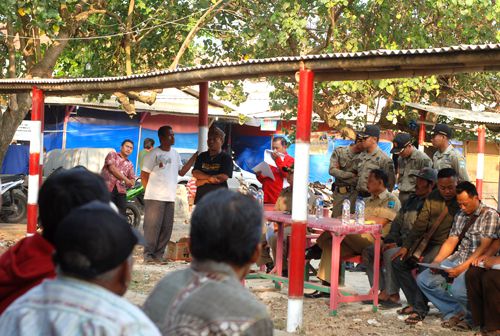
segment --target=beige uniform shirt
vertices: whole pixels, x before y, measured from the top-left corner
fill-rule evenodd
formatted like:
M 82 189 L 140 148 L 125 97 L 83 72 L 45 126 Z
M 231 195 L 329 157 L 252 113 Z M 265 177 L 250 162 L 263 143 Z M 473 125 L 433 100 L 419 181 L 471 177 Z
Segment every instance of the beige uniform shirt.
M 442 154 L 439 150 L 434 153 L 433 160 L 433 168 L 439 171 L 440 169 L 447 168 L 452 168 L 457 172 L 459 182 L 464 181 L 469 181 L 469 177 L 466 168 L 466 162 L 464 157 L 450 144 Z
M 377 196 L 373 195 L 365 199 L 365 218 L 370 216 L 384 218 L 392 222 L 395 218 L 401 207 L 401 204 L 398 198 L 386 189 L 386 190 Z M 391 225 L 387 223 L 384 227 L 382 232 L 384 236 L 389 233 Z
M 418 150 L 414 147 L 412 154 L 406 158 L 399 157 L 398 162 L 398 170 L 399 174 L 398 181 L 398 189 L 402 192 L 415 192 L 416 178 L 415 176 L 410 176 L 410 174 L 415 174 L 419 172 L 422 168 L 428 167 L 432 167 L 432 162 L 430 158 L 423 152 Z
M 388 176 L 388 182 L 387 189 L 392 192 L 395 182 L 395 170 L 394 165 L 392 159 L 387 156 L 379 147 L 372 153 L 363 152 L 359 154 L 358 159 L 358 176 L 357 191 L 368 192 L 367 187 L 367 182 L 370 171 L 374 169 L 380 169 L 384 171 Z
M 331 176 L 335 177 L 335 186 L 349 186 L 356 187 L 358 179 L 357 175 L 358 163 L 358 158 L 359 154 L 355 153 L 351 150 L 351 146 L 343 146 L 335 148 L 332 154 L 330 160 L 329 172 Z

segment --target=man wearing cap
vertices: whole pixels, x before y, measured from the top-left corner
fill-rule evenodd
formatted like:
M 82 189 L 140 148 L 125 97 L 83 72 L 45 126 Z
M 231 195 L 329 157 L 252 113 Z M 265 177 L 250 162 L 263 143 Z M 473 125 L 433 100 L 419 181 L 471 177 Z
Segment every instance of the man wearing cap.
M 248 289 L 241 285 L 252 264 L 258 259 L 261 247 L 260 241 L 263 219 L 262 208 L 253 197 L 222 189 L 211 192 L 211 197 L 205 197 L 198 203 L 191 217 L 190 242 L 190 249 L 194 259 L 188 268 L 170 273 L 161 280 L 147 299 L 144 305 L 144 311 L 160 329 L 163 335 L 228 335 L 269 336 L 273 334 L 273 325 L 266 308 Z
M 173 227 L 177 182 L 178 175 L 183 176 L 188 172 L 197 157 L 198 152 L 195 152 L 191 158 L 183 166 L 180 156 L 176 150 L 172 147 L 175 143 L 175 136 L 171 126 L 165 125 L 158 128 L 158 137 L 160 141 L 160 146 L 152 150 L 145 156 L 141 173 L 141 182 L 145 188 L 144 233 L 146 243 L 144 249 L 144 262 L 163 262 L 163 256 L 167 245 L 171 237 Z
M 132 252 L 140 237 L 127 222 L 126 218 L 116 213 L 108 204 L 94 201 L 73 210 L 69 214 L 60 224 L 55 234 L 55 253 L 54 258 L 58 274 L 56 279 L 45 281 L 14 302 L 0 317 L 0 329 L 3 335 L 117 335 L 159 335 L 158 330 L 139 308 L 122 298 L 130 283 L 132 271 Z
M 450 144 L 450 140 L 452 137 L 452 130 L 447 124 L 436 124 L 432 130 L 432 136 L 431 140 L 432 144 L 437 150 L 434 154 L 433 159 L 433 168 L 439 171 L 444 168 L 452 168 L 457 172 L 458 182 L 465 181 L 469 181 L 469 177 L 466 168 L 466 162 L 464 156 L 459 152 Z
M 373 169 L 381 169 L 387 174 L 388 178 L 387 188 L 390 193 L 393 189 L 395 184 L 395 173 L 394 164 L 391 158 L 390 158 L 378 147 L 378 143 L 380 135 L 380 128 L 376 125 L 367 125 L 361 133 L 360 131 L 360 137 L 364 140 L 362 141 L 363 151 L 359 154 L 358 161 L 358 175 L 357 190 L 359 195 L 363 197 L 369 197 L 370 195 L 367 184 L 368 184 L 368 176 Z
M 345 198 L 350 199 L 351 209 L 351 214 L 354 210 L 355 202 L 358 194 L 356 188 L 358 177 L 357 167 L 359 153 L 363 150 L 361 137 L 357 134 L 355 142 L 347 146 L 342 146 L 335 148 L 330 159 L 329 173 L 335 178 L 332 188 L 333 193 L 332 198 L 332 217 L 339 217 L 342 213 L 342 204 Z
M 399 299 L 399 287 L 395 278 L 392 265 L 392 257 L 399 249 L 416 219 L 418 214 L 422 208 L 426 197 L 431 193 L 437 180 L 437 173 L 433 168 L 426 167 L 415 173 L 411 173 L 416 180 L 415 189 L 409 196 L 401 208 L 391 225 L 390 231 L 388 235 L 384 237 L 383 242 L 381 246 L 382 256 L 380 267 L 380 276 L 379 289 L 380 287 L 379 302 L 383 308 L 391 308 L 400 306 Z M 362 254 L 364 264 L 366 264 L 366 271 L 370 284 L 373 285 L 374 244 L 364 249 Z
M 416 175 L 423 167 L 432 167 L 432 161 L 425 153 L 416 149 L 412 144 L 412 137 L 407 133 L 398 133 L 393 141 L 393 148 L 390 153 L 399 155 L 398 162 L 398 182 L 399 198 L 402 204 L 407 200 L 411 193 L 415 192 L 416 182 Z
M 417 265 L 415 261 L 410 258 L 409 251 L 414 244 L 435 225 L 437 225 L 434 233 L 430 236 L 426 247 L 422 254 L 421 262 L 428 263 L 432 261 L 439 251 L 440 247 L 447 238 L 451 228 L 456 213 L 460 210 L 456 198 L 456 189 L 457 181 L 456 172 L 451 168 L 444 168 L 438 172 L 437 179 L 437 188 L 429 194 L 411 229 L 402 241 L 402 247 L 393 255 L 392 260 L 393 273 L 398 285 L 403 291 L 408 302 L 408 306 L 398 311 L 399 314 L 408 315 L 405 323 L 413 325 L 423 320 L 429 311 L 428 303 L 427 299 L 418 287 L 413 272 L 414 269 L 423 270 L 423 268 Z
M 282 136 L 275 136 L 272 141 L 272 148 L 273 150 L 272 157 L 277 167 L 270 165 L 270 168 L 273 174 L 274 179 L 263 175 L 260 171 L 256 171 L 256 177 L 262 185 L 262 189 L 264 193 L 264 203 L 269 204 L 275 204 L 284 186 L 284 181 L 286 181 L 287 174 L 286 170 L 294 164 L 294 159 L 287 152 L 287 140 Z
M 197 191 L 194 200 L 194 204 L 197 204 L 202 197 L 210 192 L 220 188 L 228 188 L 227 180 L 232 177 L 233 167 L 233 161 L 230 155 L 222 151 L 222 147 L 225 137 L 225 133 L 219 128 L 213 125 L 209 130 L 207 140 L 208 150 L 200 154 L 196 160 L 192 173 L 196 180 Z

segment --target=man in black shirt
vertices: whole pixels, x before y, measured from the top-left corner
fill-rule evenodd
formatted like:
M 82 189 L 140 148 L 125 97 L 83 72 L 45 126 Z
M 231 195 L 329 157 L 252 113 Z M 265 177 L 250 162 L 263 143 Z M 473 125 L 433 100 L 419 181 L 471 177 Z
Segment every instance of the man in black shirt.
M 225 134 L 222 130 L 214 126 L 212 126 L 209 130 L 207 139 L 208 151 L 201 153 L 198 157 L 195 163 L 192 174 L 196 179 L 197 190 L 194 202 L 195 204 L 206 194 L 214 190 L 221 188 L 228 188 L 227 179 L 232 177 L 233 163 L 231 156 L 224 152 L 222 152 L 222 146 L 224 142 Z

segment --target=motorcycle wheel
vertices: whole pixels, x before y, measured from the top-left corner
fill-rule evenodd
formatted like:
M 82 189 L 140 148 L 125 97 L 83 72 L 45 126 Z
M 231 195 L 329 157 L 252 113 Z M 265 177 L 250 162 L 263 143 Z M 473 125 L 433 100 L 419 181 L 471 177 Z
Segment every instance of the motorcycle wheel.
M 133 227 L 137 229 L 139 228 L 141 220 L 141 212 L 140 210 L 134 202 L 127 202 L 126 207 L 126 215 L 128 223 Z
M 4 218 L 7 223 L 20 223 L 26 218 L 27 210 L 27 198 L 23 192 L 15 189 L 12 193 L 12 201 L 15 208 L 15 211 L 4 215 Z

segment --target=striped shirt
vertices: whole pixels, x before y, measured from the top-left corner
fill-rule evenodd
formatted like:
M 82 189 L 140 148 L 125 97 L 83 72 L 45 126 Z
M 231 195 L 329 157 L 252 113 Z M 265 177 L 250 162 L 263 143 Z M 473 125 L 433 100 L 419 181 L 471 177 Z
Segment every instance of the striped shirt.
M 455 253 L 451 255 L 448 259 L 456 261 L 461 264 L 469 258 L 479 246 L 481 242 L 481 238 L 486 238 L 497 239 L 500 226 L 500 221 L 498 213 L 493 209 L 481 203 L 474 213 L 474 215 L 479 215 L 479 216 L 466 232 L 463 239 L 459 243 L 459 245 Z M 471 217 L 462 211 L 459 211 L 455 217 L 454 223 L 449 235 L 459 237 L 462 230 Z M 480 213 L 483 208 L 485 209 L 480 215 Z
M 16 300 L 0 317 L 0 330 L 2 335 L 17 335 L 21 336 L 46 335 L 66 335 L 70 336 L 89 335 L 109 335 L 160 336 L 159 331 L 140 309 L 127 301 L 102 287 L 83 281 L 67 277 L 58 277 L 54 280 L 47 280 Z

